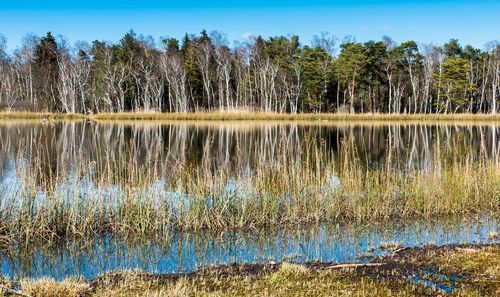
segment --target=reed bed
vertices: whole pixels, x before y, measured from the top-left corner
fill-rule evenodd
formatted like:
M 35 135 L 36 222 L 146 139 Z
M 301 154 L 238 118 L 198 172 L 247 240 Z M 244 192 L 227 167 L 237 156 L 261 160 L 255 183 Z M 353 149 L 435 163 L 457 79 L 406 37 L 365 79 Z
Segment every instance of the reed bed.
M 485 212 L 498 213 L 500 209 L 500 167 L 497 160 L 483 158 L 479 160 L 465 156 L 454 156 L 445 162 L 438 156 L 434 157 L 432 169 L 407 166 L 395 167 L 388 164 L 374 168 L 366 167 L 356 151 L 347 144 L 343 145 L 342 154 L 335 158 L 305 138 L 299 158 L 287 145 L 284 138 L 277 145 L 278 157 L 272 161 L 260 162 L 252 168 L 236 155 L 234 164 L 216 164 L 209 156 L 210 143 L 205 145 L 202 167 L 194 167 L 181 160 L 167 167 L 156 163 L 139 163 L 132 152 L 126 162 L 115 164 L 102 160 L 76 164 L 67 172 L 47 173 L 36 159 L 31 166 L 23 166 L 17 174 L 19 180 L 7 191 L 0 192 L 0 245 L 50 242 L 65 238 L 87 238 L 107 233 L 123 236 L 158 236 L 172 231 L 191 232 L 206 230 L 217 232 L 228 230 L 263 230 L 270 227 L 289 227 L 326 222 L 379 222 L 390 219 L 426 218 L 477 214 Z
M 71 120 L 81 119 L 98 120 L 170 120 L 175 121 L 180 120 L 203 121 L 239 121 L 243 120 L 252 121 L 266 121 L 270 120 L 279 121 L 345 121 L 349 120 L 366 121 L 492 121 L 496 122 L 500 121 L 500 114 L 394 114 L 372 113 L 355 114 L 343 113 L 298 113 L 300 114 L 278 113 L 252 112 L 245 110 L 243 111 L 208 111 L 181 113 L 139 112 L 124 112 L 110 113 L 88 114 L 90 115 L 80 114 L 50 113 L 44 112 L 20 112 L 16 111 L 10 112 L 0 112 L 0 119 L 48 119 Z
M 87 117 L 83 114 L 71 114 L 61 113 L 39 112 L 15 111 L 10 112 L 4 111 L 0 111 L 0 120 L 82 120 Z
M 482 114 L 382 114 L 374 113 L 358 114 L 336 113 L 302 113 L 298 114 L 280 113 L 248 112 L 216 112 L 176 113 L 102 113 L 89 116 L 90 119 L 99 120 L 210 120 L 214 121 L 263 120 L 275 120 L 280 121 L 284 120 L 301 121 L 344 121 L 348 120 L 383 121 L 405 121 L 409 120 L 418 121 L 422 120 L 431 121 L 441 120 L 452 121 L 462 121 L 466 120 L 475 121 L 500 121 L 500 115 Z

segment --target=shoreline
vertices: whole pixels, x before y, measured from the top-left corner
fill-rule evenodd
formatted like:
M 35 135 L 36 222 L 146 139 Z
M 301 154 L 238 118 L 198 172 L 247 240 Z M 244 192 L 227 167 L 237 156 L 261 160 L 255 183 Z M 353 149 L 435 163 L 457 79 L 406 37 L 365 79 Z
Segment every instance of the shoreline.
M 399 121 L 471 121 L 500 122 L 500 114 L 383 114 L 379 113 L 351 114 L 325 113 L 310 113 L 292 114 L 233 112 L 210 112 L 188 113 L 135 113 L 131 112 L 121 113 L 106 113 L 87 115 L 81 114 L 48 113 L 42 112 L 0 112 L 0 120 L 80 120 L 103 121 L 208 121 L 311 121 L 386 121 L 390 122 Z
M 367 262 L 336 263 L 326 262 L 292 263 L 286 262 L 259 264 L 234 264 L 203 267 L 195 272 L 185 273 L 164 274 L 135 271 L 110 272 L 91 280 L 71 279 L 56 281 L 49 279 L 12 281 L 0 278 L 0 292 L 10 294 L 25 296 L 41 296 L 50 292 L 50 296 L 148 296 L 179 295 L 252 296 L 261 294 L 266 291 L 278 296 L 299 295 L 312 292 L 319 296 L 342 296 L 349 293 L 361 296 L 385 295 L 398 296 L 432 296 L 457 293 L 461 296 L 492 296 L 500 291 L 499 275 L 500 242 L 488 244 L 473 244 L 429 245 L 421 247 L 403 247 L 395 248 L 386 256 L 373 257 Z

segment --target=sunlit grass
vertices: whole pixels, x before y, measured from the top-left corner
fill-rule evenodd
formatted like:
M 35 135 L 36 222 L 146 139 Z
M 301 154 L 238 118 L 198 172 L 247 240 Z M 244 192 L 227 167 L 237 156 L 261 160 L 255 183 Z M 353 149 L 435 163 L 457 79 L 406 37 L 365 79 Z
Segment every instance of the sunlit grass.
M 0 119 L 58 119 L 62 120 L 67 119 L 113 120 L 168 120 L 175 121 L 184 120 L 207 121 L 239 121 L 243 120 L 252 121 L 267 120 L 282 121 L 344 121 L 348 120 L 365 121 L 469 121 L 500 121 L 500 115 L 484 114 L 393 114 L 371 113 L 356 114 L 340 113 L 301 113 L 297 114 L 281 113 L 275 113 L 253 112 L 245 110 L 241 111 L 223 111 L 180 113 L 140 112 L 103 113 L 86 115 L 82 114 L 49 113 L 45 112 L 21 112 L 17 111 L 9 112 L 4 111 L 0 112 Z
M 322 120 L 336 121 L 355 120 L 401 121 L 402 120 L 426 120 L 430 121 L 435 120 L 462 121 L 464 120 L 499 121 L 500 115 L 478 114 L 383 114 L 372 113 L 362 114 L 316 113 L 291 114 L 252 112 L 198 112 L 196 113 L 104 113 L 92 115 L 89 118 L 97 120 L 189 120 L 212 120 L 216 121 L 227 120 L 298 120 L 302 121 L 313 120 L 317 121 Z
M 411 249 L 398 254 L 378 259 L 378 266 L 334 269 L 329 265 L 313 266 L 315 265 L 284 263 L 265 265 L 259 267 L 247 264 L 219 267 L 205 267 L 190 275 L 158 275 L 136 271 L 113 272 L 103 275 L 94 280 L 68 279 L 59 282 L 49 279 L 34 280 L 24 279 L 20 281 L 19 288 L 14 289 L 10 280 L 4 280 L 2 286 L 7 292 L 30 296 L 156 296 L 337 296 L 496 296 L 500 289 L 498 264 L 499 252 L 499 245 L 484 246 L 472 245 L 463 247 L 457 246 L 428 247 Z M 446 292 L 439 285 L 447 287 L 452 292 Z
M 181 160 L 167 168 L 154 163 L 141 163 L 132 152 L 124 162 L 112 163 L 101 160 L 88 163 L 80 162 L 68 172 L 62 171 L 49 174 L 36 161 L 30 167 L 20 168 L 18 174 L 22 181 L 22 187 L 0 194 L 0 242 L 5 245 L 16 243 L 50 242 L 69 237 L 83 238 L 109 233 L 125 236 L 153 236 L 174 231 L 262 230 L 271 227 L 292 227 L 330 222 L 378 222 L 390 219 L 431 218 L 438 216 L 466 216 L 485 212 L 496 213 L 500 212 L 500 167 L 497 161 L 488 159 L 473 160 L 466 156 L 455 156 L 453 160 L 444 163 L 436 155 L 433 168 L 404 167 L 395 169 L 388 164 L 378 169 L 365 167 L 354 150 L 345 144 L 338 159 L 330 156 L 315 145 L 302 144 L 299 159 L 296 151 L 287 146 L 284 139 L 276 147 L 278 157 L 274 160 L 257 162 L 255 168 L 248 168 L 245 162 L 236 158 L 234 167 L 224 164 L 215 166 L 208 152 L 210 145 L 206 144 L 202 165 L 195 168 Z
M 14 111 L 12 112 L 0 111 L 0 120 L 81 120 L 86 118 L 86 116 L 82 114 L 70 114 L 60 113 L 38 112 L 32 112 Z

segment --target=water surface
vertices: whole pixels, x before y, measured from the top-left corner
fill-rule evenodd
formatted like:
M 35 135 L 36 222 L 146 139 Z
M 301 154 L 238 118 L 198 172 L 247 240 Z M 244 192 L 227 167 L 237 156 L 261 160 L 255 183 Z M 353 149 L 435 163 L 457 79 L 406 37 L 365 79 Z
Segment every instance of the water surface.
M 298 230 L 272 230 L 258 234 L 241 233 L 207 234 L 189 234 L 175 233 L 168 238 L 134 242 L 106 237 L 87 244 L 69 242 L 63 245 L 46 248 L 21 249 L 7 253 L 0 253 L 0 273 L 13 278 L 28 277 L 32 278 L 49 277 L 60 279 L 68 277 L 80 276 L 91 279 L 105 272 L 133 269 L 150 272 L 169 273 L 192 271 L 201 266 L 219 264 L 242 263 L 260 263 L 272 261 L 290 261 L 294 262 L 325 261 L 338 263 L 369 261 L 365 256 L 388 254 L 381 247 L 381 243 L 398 243 L 404 246 L 419 246 L 431 244 L 490 243 L 489 234 L 500 230 L 500 220 L 491 216 L 468 220 L 446 219 L 426 221 L 420 220 L 409 223 L 395 222 L 384 226 L 364 225 L 326 225 Z
M 384 166 L 404 167 L 413 166 L 424 169 L 433 169 L 435 161 L 443 161 L 468 156 L 477 159 L 483 157 L 497 160 L 500 153 L 500 125 L 442 123 L 428 124 L 386 124 L 327 123 L 321 122 L 317 124 L 250 122 L 199 124 L 195 122 L 182 122 L 165 124 L 150 122 L 130 124 L 84 122 L 0 122 L 0 173 L 22 166 L 39 165 L 48 175 L 68 171 L 77 164 L 104 163 L 119 168 L 132 157 L 135 162 L 159 167 L 158 173 L 168 180 L 168 169 L 175 163 L 181 162 L 195 168 L 200 167 L 204 159 L 209 159 L 213 166 L 232 165 L 237 162 L 243 162 L 251 168 L 277 160 L 283 148 L 293 158 L 301 158 L 306 151 L 312 151 L 311 147 L 320 148 L 324 158 L 332 156 L 338 158 L 343 147 L 355 152 L 364 165 L 373 168 Z
M 131 162 L 154 173 L 150 189 L 154 190 L 169 184 L 177 168 L 197 170 L 208 166 L 214 170 L 225 165 L 233 175 L 240 175 L 276 162 L 283 154 L 305 167 L 308 154 L 319 154 L 318 159 L 339 161 L 346 152 L 355 154 L 367 171 L 388 167 L 405 172 L 410 169 L 430 172 L 466 158 L 471 162 L 478 162 L 483 159 L 498 161 L 500 153 L 500 126 L 495 124 L 456 123 L 412 124 L 306 123 L 217 123 L 205 124 L 189 122 L 165 123 L 150 123 L 41 122 L 0 122 L 0 208 L 22 186 L 26 173 L 35 172 L 46 177 L 70 176 L 67 188 L 78 182 L 70 178 L 103 180 L 109 170 L 126 173 Z M 390 222 L 383 226 L 361 225 L 325 225 L 297 230 L 271 230 L 258 234 L 247 233 L 199 234 L 175 233 L 148 241 L 137 242 L 109 237 L 97 238 L 89 244 L 69 241 L 62 245 L 39 248 L 20 248 L 0 253 L 0 272 L 14 278 L 48 276 L 60 279 L 70 276 L 94 277 L 107 271 L 136 268 L 153 272 L 172 272 L 191 271 L 202 265 L 237 262 L 259 262 L 287 260 L 300 262 L 317 260 L 339 262 L 362 261 L 359 256 L 371 251 L 376 255 L 384 253 L 379 247 L 381 242 L 397 242 L 406 246 L 474 242 L 489 242 L 488 234 L 499 230 L 499 218 L 483 217 L 465 220 L 453 218 L 408 223 Z M 78 176 L 74 171 L 82 165 L 92 168 L 86 177 Z M 43 180 L 36 180 L 41 197 L 48 190 Z M 119 193 L 121 185 L 108 181 L 113 193 Z M 97 186 L 87 186 L 83 191 L 98 191 Z

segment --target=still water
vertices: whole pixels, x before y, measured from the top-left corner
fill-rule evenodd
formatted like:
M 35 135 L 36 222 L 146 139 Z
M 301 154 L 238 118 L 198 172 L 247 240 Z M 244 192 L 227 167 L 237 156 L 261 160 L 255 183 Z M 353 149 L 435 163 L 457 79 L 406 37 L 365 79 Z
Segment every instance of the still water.
M 0 123 L 0 200 L 17 190 L 23 182 L 22 175 L 26 172 L 35 171 L 46 176 L 72 176 L 72 172 L 81 164 L 106 164 L 106 166 L 96 166 L 92 176 L 97 179 L 104 174 L 100 169 L 126 171 L 129 162 L 134 162 L 143 168 L 152 166 L 157 182 L 167 183 L 175 168 L 199 168 L 208 164 L 213 169 L 224 165 L 239 174 L 238 170 L 249 171 L 273 162 L 285 152 L 291 159 L 299 159 L 312 150 L 325 159 L 338 159 L 346 151 L 355 152 L 364 167 L 371 171 L 388 166 L 403 173 L 410 168 L 427 171 L 435 170 L 444 164 L 465 158 L 474 162 L 486 158 L 498 162 L 500 153 L 500 126 L 495 124 L 458 124 L 450 123 L 426 124 L 286 123 L 196 123 L 192 122 L 160 123 L 20 122 L 16 123 Z M 338 262 L 361 261 L 360 255 L 370 252 L 376 255 L 383 253 L 379 246 L 383 242 L 398 242 L 405 246 L 473 242 L 489 242 L 488 234 L 499 230 L 499 217 L 480 217 L 475 219 L 462 220 L 450 218 L 408 223 L 392 222 L 383 226 L 365 225 L 325 225 L 297 230 L 272 230 L 257 234 L 248 233 L 194 234 L 174 233 L 144 242 L 138 242 L 110 237 L 97 238 L 90 243 L 69 242 L 42 248 L 31 247 L 0 252 L 0 273 L 15 278 L 48 276 L 60 279 L 70 276 L 81 276 L 92 278 L 106 271 L 136 268 L 147 271 L 164 273 L 169 272 L 191 271 L 203 265 L 237 262 L 258 262 L 286 260 L 302 262 L 317 260 Z M 44 191 L 44 184 L 40 184 L 40 193 Z
M 174 162 L 184 162 L 185 166 L 200 167 L 205 159 L 209 159 L 214 167 L 243 161 L 249 168 L 275 161 L 281 152 L 276 148 L 283 143 L 292 158 L 300 158 L 305 150 L 305 145 L 324 148 L 321 152 L 325 158 L 340 156 L 342 146 L 356 152 L 363 164 L 369 167 L 390 166 L 407 168 L 412 165 L 425 170 L 433 168 L 433 162 L 469 156 L 475 159 L 482 157 L 497 160 L 500 153 L 500 125 L 496 124 L 378 124 L 310 124 L 268 124 L 260 122 L 247 123 L 243 122 L 218 124 L 180 123 L 161 124 L 153 123 L 118 124 L 101 124 L 90 122 L 26 122 L 22 123 L 0 123 L 0 174 L 4 175 L 20 166 L 29 166 L 35 163 L 51 174 L 69 170 L 79 163 L 100 162 L 118 168 L 131 159 L 140 164 L 153 164 L 161 167 L 158 172 L 168 179 L 168 169 Z
M 198 266 L 249 262 L 253 263 L 285 260 L 296 262 L 314 261 L 349 262 L 357 262 L 368 261 L 362 256 L 381 255 L 388 253 L 380 248 L 381 243 L 399 243 L 405 246 L 418 246 L 430 244 L 490 243 L 489 234 L 500 230 L 500 219 L 484 217 L 465 221 L 449 219 L 412 222 L 408 224 L 396 222 L 384 226 L 362 225 L 345 225 L 323 226 L 298 230 L 271 230 L 264 234 L 232 233 L 219 234 L 212 236 L 208 234 L 173 234 L 167 239 L 135 242 L 106 237 L 85 245 L 70 242 L 64 245 L 50 248 L 38 248 L 7 253 L 0 253 L 0 273 L 12 278 L 27 277 L 33 278 L 48 277 L 59 279 L 75 276 L 81 276 L 91 280 L 103 272 L 133 269 L 150 272 L 167 273 L 194 271 Z

